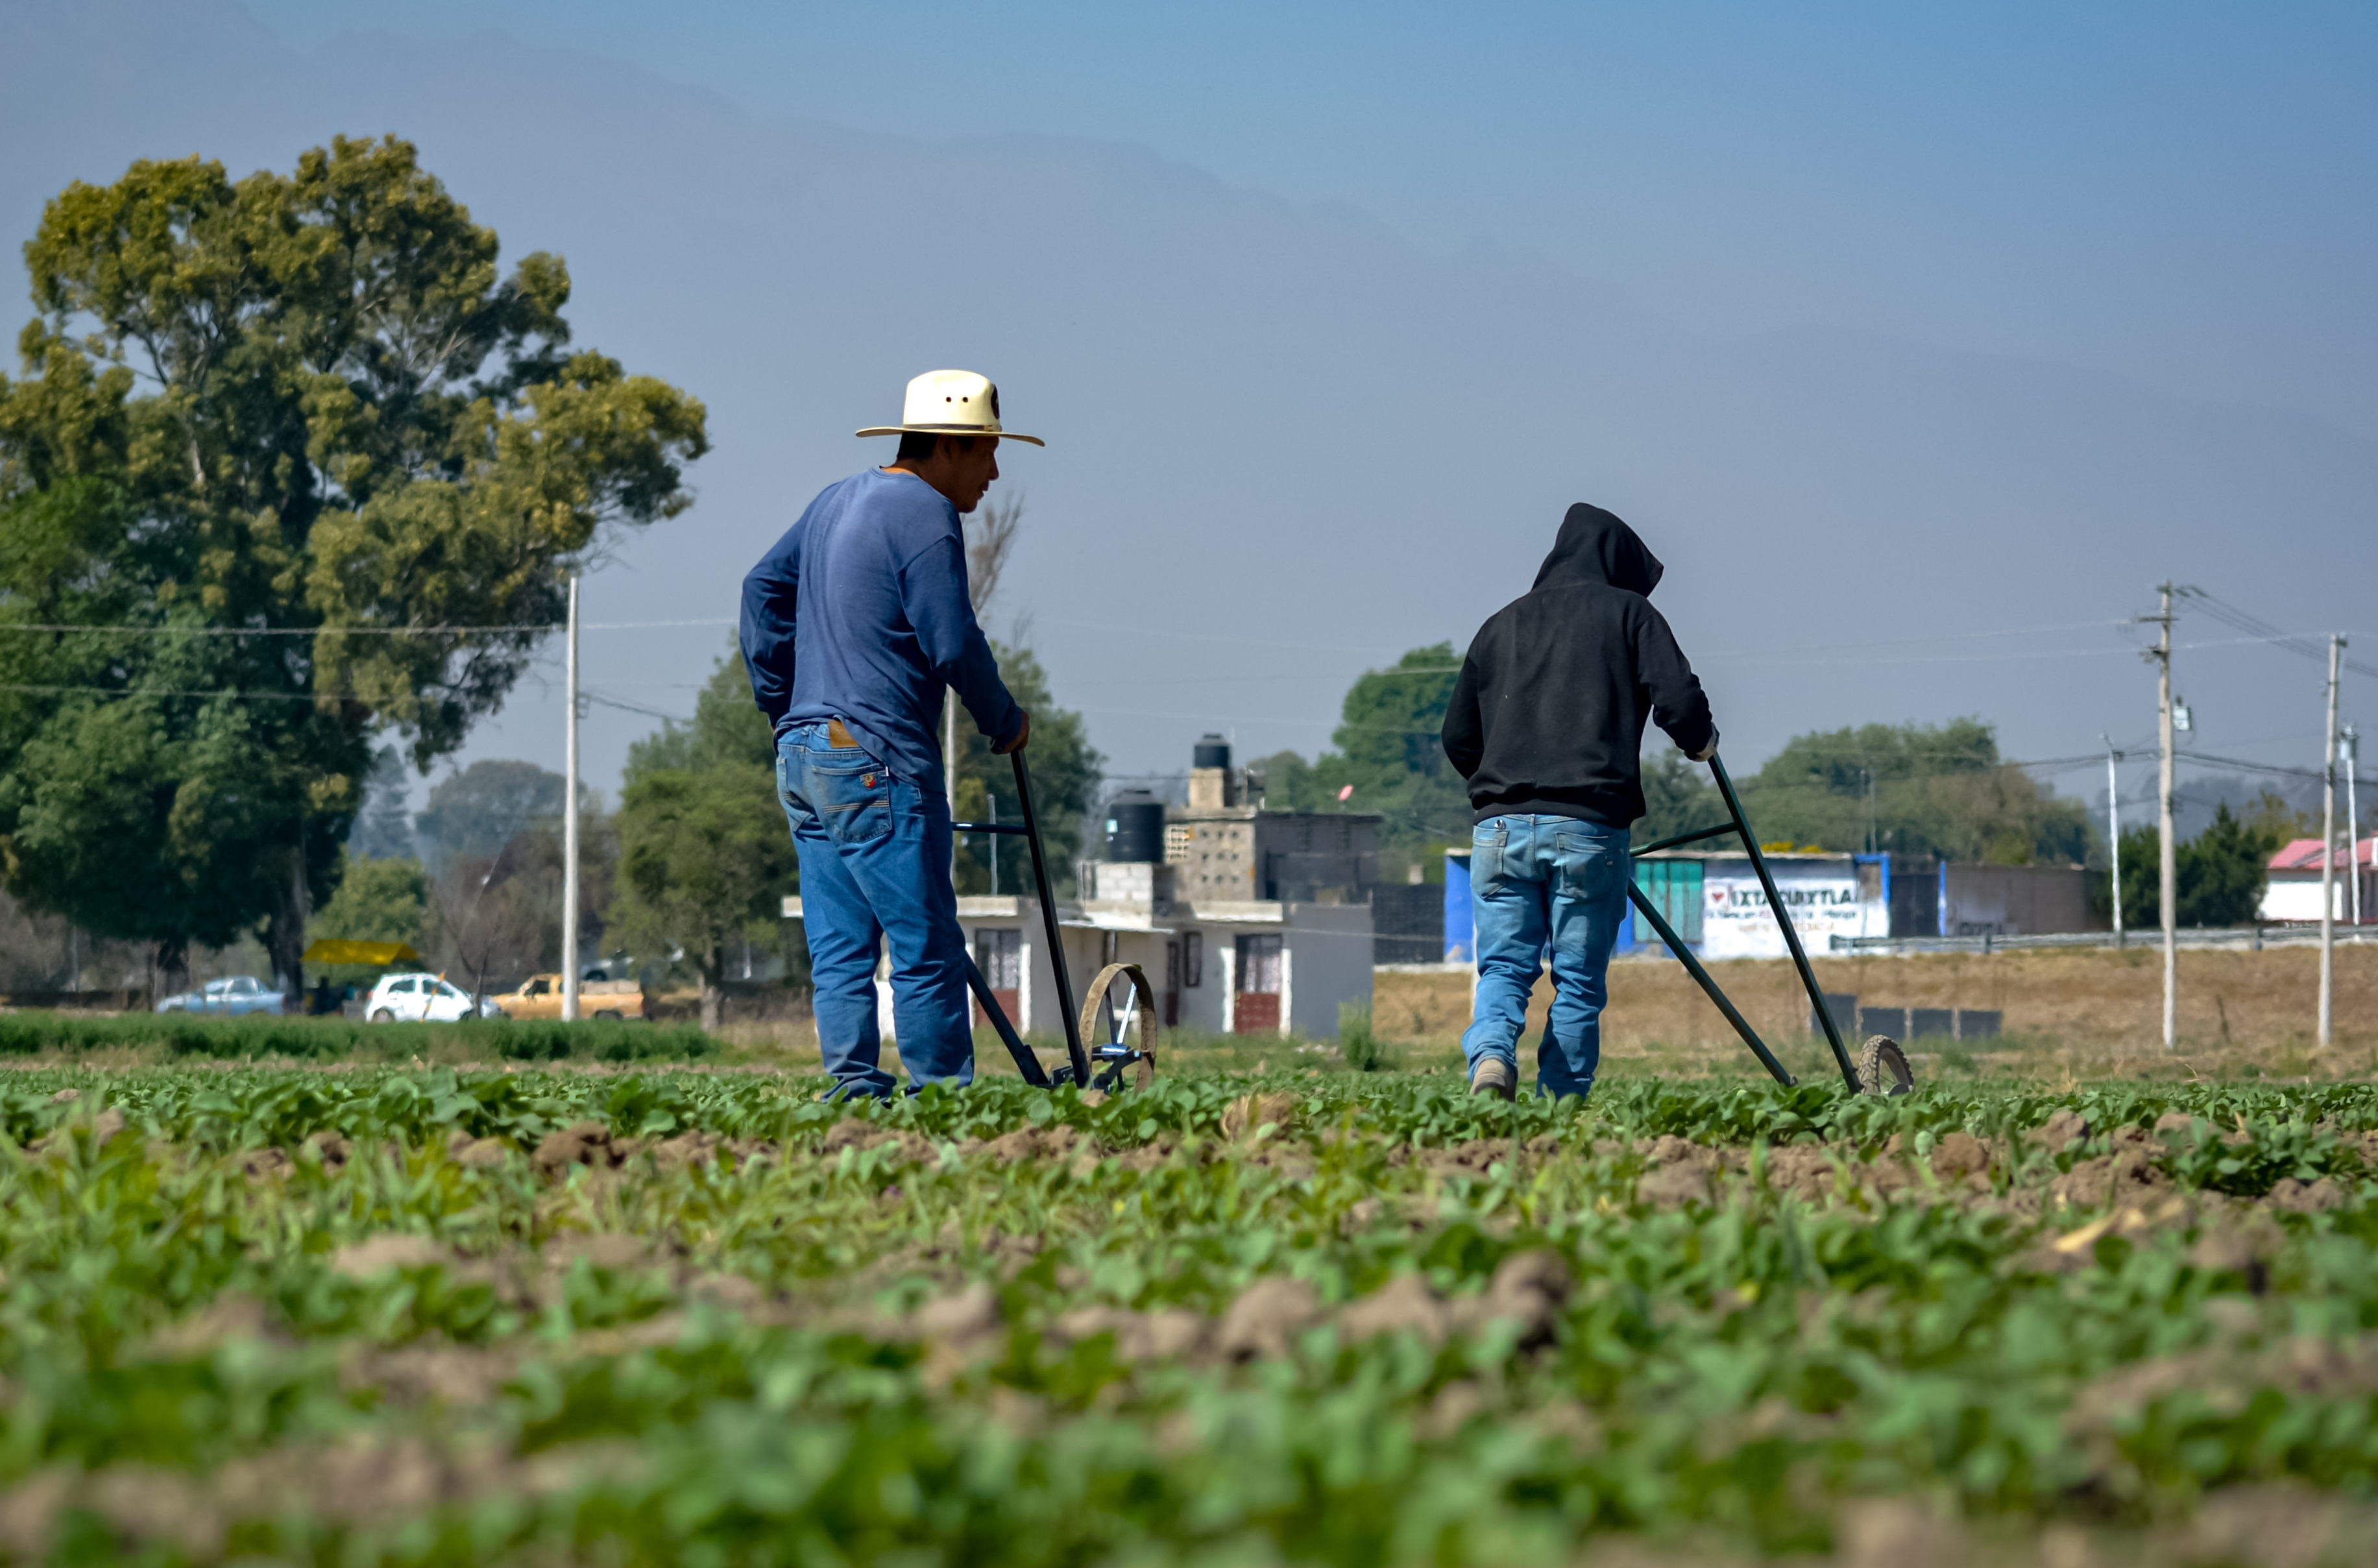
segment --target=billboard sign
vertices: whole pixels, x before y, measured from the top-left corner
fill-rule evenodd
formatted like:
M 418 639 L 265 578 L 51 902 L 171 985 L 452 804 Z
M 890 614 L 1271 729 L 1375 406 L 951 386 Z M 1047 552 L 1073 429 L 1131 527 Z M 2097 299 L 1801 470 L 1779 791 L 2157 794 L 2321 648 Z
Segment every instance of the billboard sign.
M 1769 858 L 1769 868 L 1803 944 L 1814 955 L 1828 952 L 1831 938 L 1889 935 L 1888 907 L 1873 877 L 1863 879 L 1850 856 Z M 1705 863 L 1701 953 L 1707 959 L 1778 958 L 1788 955 L 1781 929 L 1771 912 L 1765 892 L 1747 857 L 1711 857 Z

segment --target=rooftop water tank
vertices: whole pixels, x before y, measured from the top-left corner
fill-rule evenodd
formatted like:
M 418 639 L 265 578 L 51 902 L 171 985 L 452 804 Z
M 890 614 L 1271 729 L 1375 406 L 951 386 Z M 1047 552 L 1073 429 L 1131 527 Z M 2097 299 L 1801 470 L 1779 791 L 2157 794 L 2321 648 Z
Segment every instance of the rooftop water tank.
M 1193 752 L 1193 767 L 1198 769 L 1229 768 L 1231 762 L 1230 743 L 1222 736 L 1209 733 L 1204 736 L 1195 743 Z
M 1165 857 L 1165 806 L 1146 790 L 1121 793 L 1109 803 L 1105 824 L 1105 859 L 1111 862 L 1162 862 Z

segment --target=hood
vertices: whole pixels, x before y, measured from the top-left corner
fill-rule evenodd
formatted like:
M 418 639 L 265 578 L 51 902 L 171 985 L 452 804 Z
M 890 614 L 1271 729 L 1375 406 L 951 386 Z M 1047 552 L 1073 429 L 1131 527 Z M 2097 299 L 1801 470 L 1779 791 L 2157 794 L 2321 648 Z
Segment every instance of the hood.
M 1531 591 L 1585 582 L 1603 583 L 1648 597 L 1661 580 L 1664 568 L 1629 526 L 1612 512 L 1579 502 L 1567 509 L 1552 552 L 1545 557 Z

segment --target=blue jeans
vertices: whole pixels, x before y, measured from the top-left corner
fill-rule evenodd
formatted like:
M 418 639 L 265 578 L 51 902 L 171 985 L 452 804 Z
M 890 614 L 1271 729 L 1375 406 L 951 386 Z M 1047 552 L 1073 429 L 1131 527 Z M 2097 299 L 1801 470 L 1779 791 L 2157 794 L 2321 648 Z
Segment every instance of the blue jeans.
M 1472 1024 L 1462 1038 L 1463 1051 L 1472 1070 L 1485 1057 L 1499 1057 L 1518 1077 L 1517 1049 L 1531 989 L 1549 950 L 1555 996 L 1539 1057 L 1538 1092 L 1556 1096 L 1590 1095 L 1600 1056 L 1600 1015 L 1607 1000 L 1606 970 L 1627 907 L 1631 865 L 1627 831 L 1557 816 L 1501 816 L 1479 823 L 1473 832 L 1471 876 L 1479 980 Z
M 881 1046 L 874 977 L 881 940 L 889 940 L 896 1046 L 914 1089 L 929 1079 L 970 1083 L 974 1068 L 964 941 L 952 879 L 952 819 L 938 780 L 922 782 L 897 776 L 858 748 L 832 746 L 824 724 L 793 725 L 777 737 L 777 786 L 799 855 L 806 934 L 811 960 L 814 1013 L 826 1071 L 837 1081 L 837 1095 L 889 1095 L 896 1081 L 880 1066 Z

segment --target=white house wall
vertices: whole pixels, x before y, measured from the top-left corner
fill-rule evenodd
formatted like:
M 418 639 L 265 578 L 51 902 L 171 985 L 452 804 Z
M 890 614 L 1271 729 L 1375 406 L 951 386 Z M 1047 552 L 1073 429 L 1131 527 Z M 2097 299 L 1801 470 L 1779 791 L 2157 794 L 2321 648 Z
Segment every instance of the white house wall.
M 2275 874 L 2268 880 L 2259 910 L 2264 921 L 2317 923 L 2321 917 L 2321 880 L 2317 874 L 2302 878 Z M 2350 918 L 2349 885 L 2341 874 L 2335 882 L 2332 918 L 2340 921 Z M 2365 918 L 2371 913 L 2365 906 Z
M 1337 1035 L 1340 1003 L 1371 1004 L 1373 929 L 1369 906 L 1252 901 L 1218 905 L 1211 913 L 1184 911 L 1153 918 L 1145 926 L 1113 926 L 1110 913 L 1096 914 L 1097 927 L 1069 905 L 1062 933 L 1073 994 L 1080 999 L 1108 959 L 1141 964 L 1162 1007 L 1169 944 L 1196 933 L 1203 944 L 1201 984 L 1180 987 L 1176 1028 L 1212 1034 L 1230 1033 L 1235 1022 L 1236 937 L 1247 932 L 1272 932 L 1282 936 L 1282 1031 L 1317 1039 Z M 986 929 L 1017 929 L 1024 980 L 1015 1023 L 1020 1032 L 1046 1046 L 1063 1038 L 1061 1005 L 1038 904 L 1025 897 L 967 897 L 959 899 L 959 920 L 970 953 L 978 933 Z M 879 984 L 879 1012 L 887 1040 L 893 1032 L 888 982 Z M 799 901 L 787 899 L 786 916 L 799 918 Z
M 1283 944 L 1283 1021 L 1290 1031 L 1309 1038 L 1328 1039 L 1339 1034 L 1340 1004 L 1350 1002 L 1367 1009 L 1373 1001 L 1374 928 L 1368 905 L 1288 904 Z

